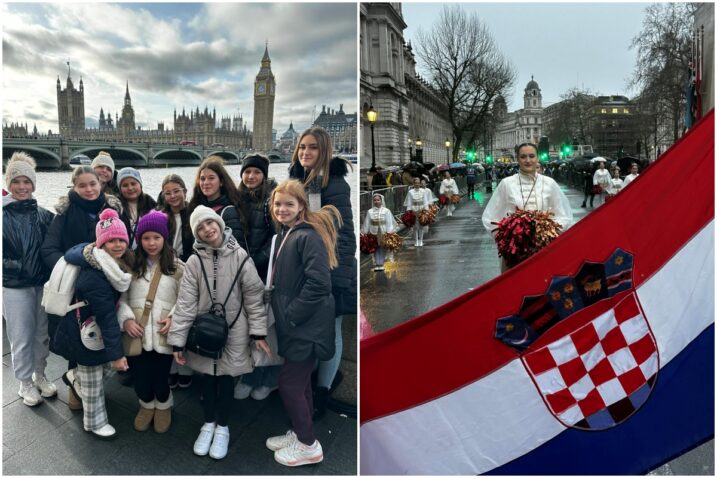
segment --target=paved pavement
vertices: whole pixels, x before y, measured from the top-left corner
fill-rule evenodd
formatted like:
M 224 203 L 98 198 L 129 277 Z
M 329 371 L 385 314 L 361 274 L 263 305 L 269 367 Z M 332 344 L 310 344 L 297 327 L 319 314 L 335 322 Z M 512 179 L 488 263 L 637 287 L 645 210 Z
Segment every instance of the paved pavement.
M 119 437 L 111 442 L 100 441 L 84 431 L 82 423 L 82 412 L 72 412 L 67 406 L 67 388 L 60 379 L 66 368 L 66 360 L 51 353 L 45 375 L 58 386 L 59 397 L 48 399 L 41 405 L 31 408 L 24 405 L 17 394 L 19 384 L 12 371 L 9 343 L 3 331 L 3 411 L 2 428 L 3 442 L 2 471 L 4 475 L 91 475 L 325 475 L 355 475 L 357 471 L 357 420 L 328 411 L 325 417 L 315 424 L 316 435 L 323 447 L 325 458 L 320 464 L 294 468 L 285 467 L 274 462 L 273 453 L 264 446 L 266 437 L 286 432 L 289 422 L 278 394 L 273 392 L 265 401 L 235 400 L 233 413 L 229 425 L 232 438 L 226 459 L 216 461 L 207 456 L 199 457 L 193 454 L 192 447 L 203 421 L 197 381 L 187 390 L 174 389 L 175 404 L 172 427 L 165 435 L 156 434 L 152 429 L 143 433 L 133 430 L 133 421 L 139 404 L 132 388 L 121 386 L 114 375 L 106 381 L 106 399 L 110 423 L 117 429 Z
M 386 263 L 385 272 L 373 272 L 370 256 L 362 254 L 361 269 L 361 307 L 374 330 L 380 332 L 418 316 L 500 275 L 500 264 L 494 240 L 482 225 L 481 217 L 490 195 L 483 189 L 475 195 L 476 200 L 462 200 L 452 217 L 447 217 L 445 211 L 440 212 L 437 221 L 424 236 L 424 247 L 416 248 L 408 230 L 403 231 L 404 247 L 396 256 L 396 261 Z M 714 475 L 714 439 L 652 471 L 650 475 Z M 591 212 L 591 208 L 580 208 L 584 195 L 578 190 L 561 185 L 572 207 L 575 223 Z

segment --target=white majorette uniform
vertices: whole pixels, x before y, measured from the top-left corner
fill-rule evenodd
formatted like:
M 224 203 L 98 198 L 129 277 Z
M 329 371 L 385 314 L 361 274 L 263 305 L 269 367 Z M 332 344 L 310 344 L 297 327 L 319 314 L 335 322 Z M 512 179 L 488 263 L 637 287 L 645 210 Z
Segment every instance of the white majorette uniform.
M 455 206 L 450 202 L 451 196 L 459 194 L 459 190 L 457 184 L 453 178 L 448 179 L 443 179 L 440 186 L 439 193 L 448 197 L 449 201 L 447 205 L 447 216 L 452 216 Z
M 408 210 L 413 211 L 418 216 L 421 210 L 428 208 L 429 204 L 426 197 L 425 191 L 422 189 L 416 189 L 412 188 L 408 190 L 404 205 Z M 415 245 L 418 247 L 423 246 L 423 239 L 424 227 L 420 225 L 417 217 L 414 226 L 414 231 Z
M 492 231 L 498 227 L 494 224 L 511 214 L 518 208 L 528 210 L 552 211 L 554 215 L 554 220 L 560 224 L 564 231 L 572 221 L 573 217 L 569 201 L 558 185 L 552 178 L 539 174 L 534 177 L 519 172 L 502 180 L 491 197 L 482 216 L 483 225 L 488 231 Z
M 624 177 L 622 188 L 626 187 L 629 184 L 640 175 L 638 174 L 630 174 Z
M 385 207 L 385 199 L 383 195 L 375 194 L 371 197 L 379 196 L 381 199 L 381 207 L 372 207 L 367 213 L 361 231 L 364 234 L 370 233 L 376 235 L 378 239 L 379 246 L 373 254 L 375 270 L 383 270 L 383 266 L 386 259 L 393 261 L 393 252 L 389 250 L 388 255 L 380 245 L 384 234 L 389 233 L 394 233 L 397 229 L 397 223 L 391 211 Z
M 615 179 L 616 178 L 611 178 L 607 193 L 611 195 L 616 195 L 622 189 L 624 185 L 623 180 L 619 178 Z
M 593 176 L 593 185 L 598 185 L 602 188 L 602 192 L 598 195 L 601 199 L 601 203 L 604 203 L 610 186 L 611 175 L 607 169 L 597 169 Z
M 434 195 L 432 190 L 430 188 L 426 187 L 421 187 L 422 190 L 425 191 L 427 201 L 430 205 L 438 201 L 438 198 Z

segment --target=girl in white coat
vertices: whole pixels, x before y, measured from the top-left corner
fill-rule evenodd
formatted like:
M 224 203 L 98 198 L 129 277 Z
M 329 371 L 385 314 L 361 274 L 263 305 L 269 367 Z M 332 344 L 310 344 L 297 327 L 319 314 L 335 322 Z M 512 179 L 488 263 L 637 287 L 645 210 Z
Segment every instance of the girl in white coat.
M 153 422 L 156 433 L 165 433 L 171 425 L 171 409 L 173 401 L 168 379 L 173 359 L 173 348 L 167 344 L 167 335 L 171 324 L 170 313 L 176 302 L 184 269 L 183 263 L 176 258 L 169 239 L 168 218 L 163 212 L 151 211 L 140 218 L 136 231 L 137 248 L 133 278 L 129 290 L 122 295 L 118 312 L 118 318 L 122 330 L 132 338 L 142 338 L 142 351 L 140 355 L 127 357 L 132 372 L 135 391 L 138 397 L 140 408 L 134 422 L 135 431 L 146 431 Z M 140 323 L 152 281 L 155 273 L 161 275 L 145 326 Z
M 448 217 L 452 216 L 455 209 L 455 206 L 450 200 L 453 195 L 459 194 L 459 190 L 457 184 L 453 178 L 452 180 L 450 173 L 446 170 L 445 177 L 441 183 L 439 192 L 447 197 L 449 201 L 446 207 Z
M 404 204 L 408 210 L 413 211 L 418 216 L 421 210 L 429 208 L 429 204 L 424 190 L 420 186 L 420 178 L 413 178 L 413 188 L 408 190 Z M 423 237 L 426 226 L 422 226 L 416 216 L 416 221 L 413 227 L 414 229 L 415 246 L 419 247 L 423 246 Z
M 609 196 L 615 196 L 619 192 L 620 192 L 623 186 L 623 180 L 621 179 L 619 174 L 620 172 L 619 168 L 615 167 L 613 171 L 613 176 L 610 181 L 608 192 Z
M 605 162 L 600 160 L 598 169 L 595 172 L 593 176 L 593 185 L 600 186 L 601 190 L 599 194 L 600 204 L 604 203 L 607 196 L 610 185 L 610 180 L 611 180 L 609 171 L 605 167 Z
M 370 233 L 377 236 L 379 244 L 377 250 L 373 253 L 374 265 L 374 271 L 383 271 L 386 254 L 385 250 L 380 246 L 383 234 L 396 232 L 397 224 L 392 213 L 389 209 L 385 207 L 385 200 L 383 195 L 374 192 L 372 199 L 373 207 L 367 212 L 361 232 L 365 234 Z M 392 260 L 391 254 L 393 253 L 389 252 L 389 260 Z

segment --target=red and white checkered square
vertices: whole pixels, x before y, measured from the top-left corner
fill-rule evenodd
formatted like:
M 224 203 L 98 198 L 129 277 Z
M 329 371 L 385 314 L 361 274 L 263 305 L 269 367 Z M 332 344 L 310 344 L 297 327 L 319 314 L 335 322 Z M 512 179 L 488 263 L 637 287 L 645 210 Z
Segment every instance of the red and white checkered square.
M 523 356 L 523 362 L 533 378 L 550 409 L 564 424 L 570 426 L 628 396 L 642 386 L 658 369 L 656 344 L 645 319 L 641 314 L 634 293 L 627 296 L 609 310 L 575 331 Z

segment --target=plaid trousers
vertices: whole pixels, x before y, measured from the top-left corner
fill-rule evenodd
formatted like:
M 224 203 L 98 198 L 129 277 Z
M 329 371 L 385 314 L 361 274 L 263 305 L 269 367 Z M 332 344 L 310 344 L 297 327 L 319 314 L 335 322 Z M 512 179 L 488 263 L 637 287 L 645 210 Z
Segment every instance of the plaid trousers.
M 81 390 L 83 406 L 83 417 L 84 429 L 88 431 L 93 430 L 97 430 L 108 423 L 105 401 L 103 382 L 105 377 L 110 373 L 111 367 L 109 363 L 96 366 L 89 366 L 77 365 L 77 376 L 79 379 Z

